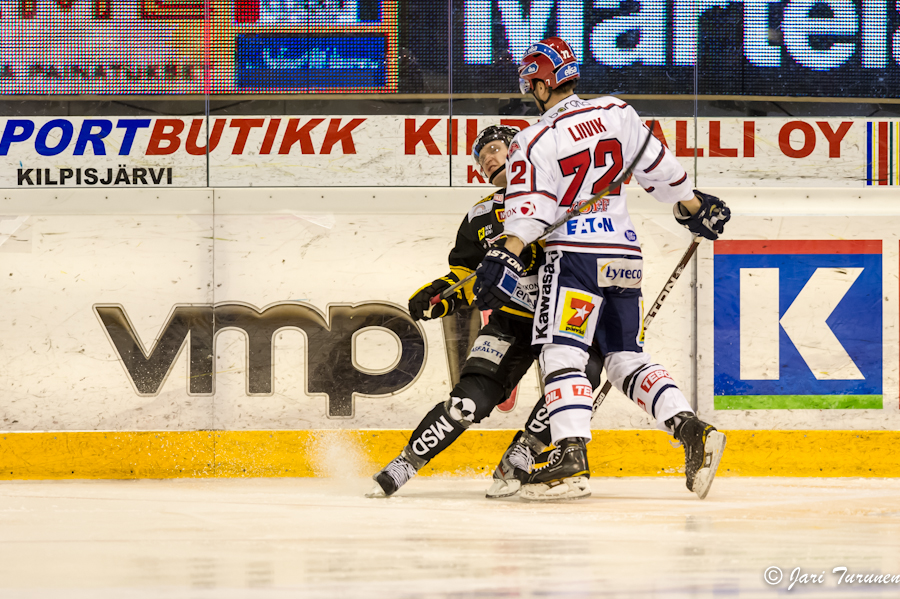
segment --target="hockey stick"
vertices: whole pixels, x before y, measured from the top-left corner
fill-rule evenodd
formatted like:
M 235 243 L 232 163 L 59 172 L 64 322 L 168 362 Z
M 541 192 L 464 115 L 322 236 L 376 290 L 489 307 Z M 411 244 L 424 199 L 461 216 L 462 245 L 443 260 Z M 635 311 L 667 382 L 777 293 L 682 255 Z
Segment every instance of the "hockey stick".
M 690 245 L 685 252 L 651 307 L 645 316 L 643 322 L 643 332 L 645 333 L 650 324 L 657 314 L 663 303 L 673 289 L 676 282 L 693 256 L 700 242 L 703 238 L 695 234 Z M 592 409 L 592 415 L 598 409 L 605 399 L 610 390 L 612 385 L 609 379 L 607 378 L 597 396 L 595 397 Z
M 628 179 L 645 152 L 653 135 L 656 124 L 656 120 L 651 120 L 647 137 L 640 148 L 636 157 L 626 169 L 604 189 L 586 201 L 572 205 L 559 219 L 544 230 L 538 239 L 543 239 L 570 220 L 587 212 L 587 210 L 609 194 L 611 190 L 620 186 Z M 431 298 L 430 304 L 435 305 L 454 294 L 457 290 L 476 277 L 474 272 L 458 282 L 445 289 L 439 294 Z

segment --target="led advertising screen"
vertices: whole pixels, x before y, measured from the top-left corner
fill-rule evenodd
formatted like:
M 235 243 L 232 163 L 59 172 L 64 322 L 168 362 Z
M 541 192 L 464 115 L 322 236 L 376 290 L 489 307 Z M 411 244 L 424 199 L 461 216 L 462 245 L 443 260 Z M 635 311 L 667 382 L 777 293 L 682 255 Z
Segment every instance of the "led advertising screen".
M 396 0 L 173 0 L 0 0 L 0 94 L 213 94 L 334 92 L 391 93 L 397 91 L 398 20 Z
M 233 91 L 242 92 L 262 91 L 269 92 L 397 92 L 398 26 L 396 0 L 234 0 L 234 31 L 223 34 L 233 40 L 233 48 L 228 50 L 229 58 L 233 57 Z
M 900 16 L 897 0 L 589 0 L 530 0 L 527 11 L 519 0 L 459 0 L 460 8 L 455 25 L 453 86 L 456 93 L 511 92 L 516 86 L 515 65 L 529 45 L 547 35 L 557 35 L 568 42 L 582 63 L 580 93 L 677 94 L 775 96 L 860 97 L 880 98 L 897 97 L 900 86 Z
M 48 0 L 0 0 L 0 94 L 169 94 L 396 93 L 517 94 L 516 65 L 529 45 L 551 34 L 566 39 L 582 62 L 581 93 L 894 98 L 900 85 L 900 14 L 897 0 L 443 0 Z

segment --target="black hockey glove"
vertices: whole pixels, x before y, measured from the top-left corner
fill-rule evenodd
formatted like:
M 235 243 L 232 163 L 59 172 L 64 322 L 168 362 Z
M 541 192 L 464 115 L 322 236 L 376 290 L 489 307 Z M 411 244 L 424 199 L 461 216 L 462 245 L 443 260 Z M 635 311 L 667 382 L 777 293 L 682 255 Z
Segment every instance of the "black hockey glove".
M 455 312 L 457 308 L 465 303 L 461 288 L 454 294 L 442 300 L 435 304 L 431 304 L 432 298 L 438 295 L 452 285 L 458 282 L 460 278 L 451 273 L 428 284 L 418 290 L 410 297 L 408 307 L 414 321 L 437 319 Z
M 476 280 L 474 286 L 475 303 L 481 310 L 498 309 L 508 303 L 518 284 L 519 278 L 524 274 L 525 266 L 520 258 L 503 248 L 492 248 L 486 254 L 476 272 Z
M 731 216 L 730 209 L 717 197 L 694 190 L 696 197 L 701 200 L 701 207 L 693 216 L 687 213 L 680 203 L 676 203 L 673 209 L 676 220 L 695 235 L 699 235 L 707 239 L 716 240 L 723 232 L 725 223 L 729 221 Z

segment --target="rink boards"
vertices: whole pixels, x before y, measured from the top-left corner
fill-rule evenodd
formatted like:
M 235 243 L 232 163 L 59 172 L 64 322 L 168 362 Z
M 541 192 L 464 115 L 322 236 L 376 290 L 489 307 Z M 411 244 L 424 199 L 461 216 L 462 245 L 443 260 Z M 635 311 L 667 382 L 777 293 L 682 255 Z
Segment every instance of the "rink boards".
M 484 189 L 394 188 L 223 189 L 6 191 L 0 210 L 3 314 L 0 318 L 0 413 L 4 429 L 0 478 L 328 475 L 318 464 L 346 461 L 365 469 L 395 456 L 422 415 L 450 391 L 453 347 L 439 322 L 413 323 L 404 310 L 409 294 L 443 273 L 459 220 Z M 645 348 L 670 371 L 704 418 L 730 434 L 723 475 L 896 476 L 890 450 L 900 435 L 898 296 L 900 210 L 886 189 L 708 189 L 726 200 L 736 213 L 722 242 L 700 244 L 694 296 L 691 270 L 677 283 L 648 333 Z M 642 411 L 615 391 L 595 415 L 591 462 L 596 475 L 676 474 L 684 459 Z M 433 472 L 488 473 L 539 395 L 534 371 L 525 376 L 514 398 L 431 465 Z M 635 189 L 629 202 L 644 253 L 646 302 L 652 301 L 689 242 L 689 234 L 675 224 L 669 209 Z
M 320 430 L 312 431 L 64 432 L 2 434 L 2 479 L 90 479 L 278 477 L 323 477 L 346 478 L 371 476 L 396 456 L 409 439 L 410 430 Z M 727 449 L 718 476 L 900 477 L 894 449 L 900 436 L 896 431 L 823 431 L 731 430 L 727 431 Z M 684 476 L 684 450 L 670 446 L 670 437 L 657 430 L 596 430 L 587 450 L 593 477 L 646 476 Z M 490 476 L 512 437 L 512 430 L 470 430 L 418 473 L 422 475 Z
M 537 121 L 535 117 L 416 115 L 325 115 L 306 115 L 178 117 L 162 116 L 0 118 L 0 186 L 19 189 L 64 188 L 121 189 L 131 187 L 180 188 L 231 187 L 460 186 L 487 185 L 471 159 L 472 145 L 482 128 L 499 124 L 522 129 Z M 767 117 L 763 118 L 659 117 L 654 131 L 696 181 L 705 186 L 776 187 L 842 187 L 891 186 L 900 184 L 900 123 L 895 119 L 854 117 L 836 118 Z

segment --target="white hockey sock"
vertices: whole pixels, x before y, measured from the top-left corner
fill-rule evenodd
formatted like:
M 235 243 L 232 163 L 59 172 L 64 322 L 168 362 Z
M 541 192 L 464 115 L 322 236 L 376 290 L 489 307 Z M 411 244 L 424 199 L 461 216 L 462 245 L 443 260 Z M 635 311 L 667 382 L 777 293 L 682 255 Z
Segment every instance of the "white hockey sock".
M 674 431 L 664 423 L 678 412 L 694 412 L 683 393 L 677 386 L 667 371 L 661 366 L 657 364 L 648 364 L 633 375 L 623 391 L 656 420 L 658 429 L 671 433 Z
M 672 429 L 665 425 L 665 421 L 682 412 L 695 413 L 683 393 L 677 386 L 665 368 L 658 364 L 650 362 L 650 356 L 642 352 L 617 352 L 609 355 L 606 362 L 607 372 L 612 384 L 657 421 L 657 428 L 672 433 Z
M 656 412 L 657 428 L 673 435 L 673 428 L 666 425 L 665 422 L 677 414 L 683 412 L 695 413 L 681 390 L 677 387 L 673 385 L 662 392 L 656 402 Z
M 575 437 L 580 437 L 589 441 L 591 437 L 590 425 L 592 414 L 592 407 L 593 401 L 592 388 L 587 378 L 581 373 L 574 373 L 561 379 L 557 379 L 545 385 L 545 400 L 549 416 L 552 441 L 555 445 L 560 439 Z

